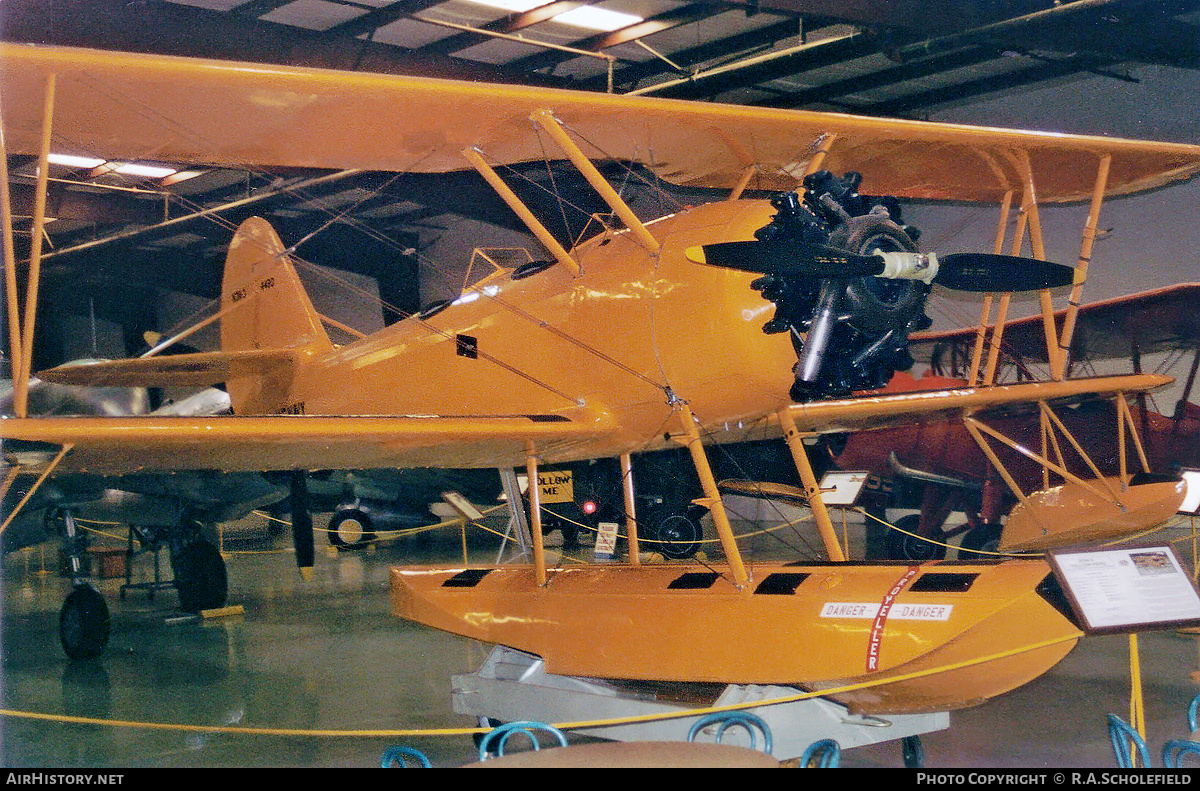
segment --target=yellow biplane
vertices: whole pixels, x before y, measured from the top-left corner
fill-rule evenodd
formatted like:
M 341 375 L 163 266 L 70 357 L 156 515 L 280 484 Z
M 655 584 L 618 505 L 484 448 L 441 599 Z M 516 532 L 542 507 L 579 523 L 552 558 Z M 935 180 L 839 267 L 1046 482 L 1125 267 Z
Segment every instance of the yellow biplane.
M 332 344 L 297 278 L 286 246 L 262 219 L 244 222 L 230 242 L 220 310 L 222 350 L 52 369 L 43 379 L 76 384 L 227 384 L 236 415 L 216 418 L 26 418 L 0 421 L 0 437 L 57 448 L 43 471 L 111 473 L 157 469 L 291 470 L 387 467 L 524 467 L 533 481 L 541 464 L 619 457 L 624 476 L 629 563 L 548 569 L 540 537 L 537 487 L 531 487 L 532 564 L 398 568 L 392 571 L 394 612 L 402 618 L 541 656 L 553 673 L 618 679 L 799 685 L 815 691 L 871 684 L 833 697 L 860 713 L 943 711 L 973 705 L 1031 680 L 1061 660 L 1082 634 L 1056 597 L 1048 563 L 1041 559 L 902 565 L 849 563 L 831 525 L 802 439 L 934 417 L 965 419 L 981 436 L 995 411 L 1028 408 L 1052 416 L 1054 405 L 1142 392 L 1169 381 L 1153 374 L 1070 379 L 1064 375 L 1074 313 L 1059 327 L 1052 318 L 1053 289 L 1067 289 L 1077 305 L 1103 198 L 1168 186 L 1200 171 L 1200 147 L 426 79 L 3 44 L 0 56 L 4 142 L 11 153 L 45 156 L 53 139 L 104 157 L 255 167 L 288 166 L 430 173 L 475 169 L 525 223 L 549 257 L 494 273 L 446 303 L 344 346 Z M 980 338 L 977 374 L 967 388 L 862 396 L 908 364 L 907 334 L 927 326 L 924 302 L 934 286 L 980 292 L 1003 313 L 1014 290 L 1040 293 L 1053 375 L 1050 380 L 995 386 Z M 811 563 L 743 561 L 708 462 L 706 444 L 761 436 L 765 429 L 787 439 L 829 559 Z M 694 463 L 725 556 L 719 563 L 640 563 L 631 454 L 683 445 Z M 598 233 L 570 247 L 561 244 L 511 190 L 497 167 L 549 157 L 569 161 L 613 210 Z M 1094 506 L 1065 521 L 1122 519 L 1121 531 L 1140 530 L 1175 512 L 1184 491 L 1178 480 L 1137 481 L 1123 463 L 1117 476 L 1076 477 L 1043 450 L 1041 464 Z M 901 220 L 902 200 L 947 200 L 995 204 L 1000 209 L 995 249 L 982 253 L 920 253 Z M 597 160 L 641 165 L 667 183 L 712 190 L 716 200 L 655 219 L 640 218 L 594 166 Z M 1088 206 L 1079 262 L 1074 268 L 1045 262 L 1038 206 L 1073 202 Z M 35 242 L 18 360 L 27 377 L 39 254 Z M 1036 493 L 1024 496 L 1032 523 L 1064 520 Z M 10 322 L 17 323 L 15 265 L 7 261 Z

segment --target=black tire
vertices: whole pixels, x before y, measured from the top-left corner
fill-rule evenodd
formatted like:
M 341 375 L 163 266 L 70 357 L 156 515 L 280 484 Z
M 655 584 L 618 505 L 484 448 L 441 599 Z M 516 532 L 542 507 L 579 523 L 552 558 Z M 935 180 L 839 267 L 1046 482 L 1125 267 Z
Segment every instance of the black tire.
M 580 528 L 573 524 L 565 522 L 558 526 L 563 536 L 563 549 L 572 550 L 580 548 L 581 545 L 579 539 Z
M 923 768 L 925 756 L 922 740 L 919 735 L 902 738 L 902 758 L 906 768 Z
M 86 584 L 76 587 L 66 599 L 60 611 L 59 628 L 60 640 L 65 653 L 72 660 L 93 660 L 102 654 L 108 642 L 110 631 L 110 614 L 104 598 L 94 589 Z
M 681 559 L 692 557 L 699 550 L 702 531 L 698 516 L 690 511 L 666 514 L 654 527 L 653 536 L 656 542 L 651 548 L 668 558 Z
M 364 547 L 375 538 L 372 528 L 372 520 L 370 514 L 362 508 L 345 508 L 337 511 L 330 520 L 328 527 L 328 536 L 330 544 L 340 550 L 346 551 L 360 549 Z
M 181 609 L 193 613 L 224 606 L 227 600 L 227 574 L 224 561 L 216 547 L 206 540 L 196 540 L 184 546 L 175 560 L 175 584 L 179 596 Z
M 944 559 L 947 548 L 942 544 L 931 542 L 910 534 L 916 534 L 919 528 L 920 518 L 919 514 L 910 514 L 898 520 L 893 524 L 901 530 L 888 529 L 885 540 L 887 559 L 921 562 Z
M 480 718 L 487 721 L 479 723 L 481 727 L 485 725 L 491 730 L 504 724 L 504 721 L 492 718 Z M 472 734 L 472 739 L 475 749 L 479 750 L 484 738 L 489 734 L 485 733 Z M 488 755 L 493 756 L 498 755 L 490 750 Z
M 985 553 L 994 553 L 998 551 L 998 545 L 1002 530 L 1002 525 L 995 523 L 986 523 L 971 529 L 963 536 L 958 556 L 959 560 L 982 560 L 995 559 L 995 555 Z

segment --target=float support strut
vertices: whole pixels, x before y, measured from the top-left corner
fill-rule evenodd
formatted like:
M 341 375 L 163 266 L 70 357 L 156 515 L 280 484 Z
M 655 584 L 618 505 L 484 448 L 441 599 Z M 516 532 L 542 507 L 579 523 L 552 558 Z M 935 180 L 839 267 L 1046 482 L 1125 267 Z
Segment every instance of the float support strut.
M 714 477 L 693 415 L 686 402 L 680 401 L 676 404 L 678 414 L 682 424 L 684 435 L 683 441 L 690 453 L 705 496 L 693 502 L 708 508 L 710 512 L 733 576 L 735 584 L 739 589 L 746 587 L 749 580 L 726 512 Z
M 538 463 L 533 444 L 527 442 L 526 467 L 528 482 L 530 517 L 530 529 L 532 541 L 536 581 L 539 586 L 545 586 L 547 581 L 547 575 L 543 539 L 540 503 L 540 487 L 538 483 Z
M 628 545 L 628 551 L 630 563 L 635 566 L 640 565 L 640 555 L 636 511 L 636 501 L 632 470 L 632 463 L 630 454 L 620 454 L 620 464 L 625 514 L 625 523 Z
M 803 443 L 803 439 L 790 412 L 785 407 L 778 414 L 785 438 L 800 477 L 819 532 L 830 560 L 837 562 L 844 562 L 846 557 L 838 541 L 836 532 L 822 498 L 820 489 Z

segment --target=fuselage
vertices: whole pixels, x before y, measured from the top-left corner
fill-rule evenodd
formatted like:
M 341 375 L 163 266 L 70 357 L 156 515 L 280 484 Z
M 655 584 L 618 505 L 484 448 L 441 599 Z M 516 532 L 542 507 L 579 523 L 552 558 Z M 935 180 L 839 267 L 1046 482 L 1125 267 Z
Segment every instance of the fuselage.
M 296 370 L 291 388 L 258 411 L 313 414 L 470 415 L 605 416 L 620 428 L 603 440 L 605 447 L 575 445 L 557 450 L 557 460 L 598 456 L 659 445 L 672 411 L 667 391 L 686 401 L 702 423 L 712 426 L 756 420 L 787 403 L 795 354 L 787 335 L 766 335 L 761 330 L 775 306 L 749 287 L 754 275 L 693 263 L 684 257 L 686 247 L 720 241 L 748 240 L 774 213 L 766 200 L 717 202 L 681 211 L 647 224 L 662 250 L 648 253 L 626 230 L 605 231 L 572 251 L 581 271 L 577 276 L 560 264 L 515 280 L 510 272 L 499 272 L 468 288 L 455 302 L 425 319 L 410 317 L 364 339 L 316 356 Z

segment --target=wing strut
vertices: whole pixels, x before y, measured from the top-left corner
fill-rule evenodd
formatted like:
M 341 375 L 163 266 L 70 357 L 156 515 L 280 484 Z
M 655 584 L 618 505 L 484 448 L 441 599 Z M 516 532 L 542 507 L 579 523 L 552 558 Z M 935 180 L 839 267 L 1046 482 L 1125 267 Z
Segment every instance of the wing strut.
M 711 469 L 694 416 L 686 402 L 678 399 L 674 404 L 683 429 L 683 436 L 677 440 L 689 450 L 705 496 L 692 502 L 709 509 L 737 587 L 742 590 L 748 585 L 749 579 L 744 565 L 716 482 Z
M 40 487 L 62 460 L 72 449 L 74 445 L 65 443 L 53 459 L 20 501 L 0 524 L 0 535 L 23 509 L 26 504 L 34 495 Z M 5 481 L 5 491 L 16 477 L 17 472 L 10 472 Z M 14 465 L 14 470 L 19 470 L 19 466 Z
M 525 224 L 534 235 L 556 259 L 576 275 L 580 275 L 580 268 L 578 264 L 565 248 L 561 245 L 495 171 L 485 162 L 477 149 L 467 148 L 460 153 L 473 165 L 493 189 Z
M 1021 150 L 1018 163 L 1024 182 L 1026 199 L 1021 210 L 1028 215 L 1028 227 L 1031 246 L 1035 258 L 1045 261 L 1045 249 L 1040 219 L 1040 212 L 1033 172 L 1032 165 L 1027 151 Z M 1039 291 L 1039 299 L 1041 307 L 1047 354 L 1051 369 L 1051 378 L 1058 382 L 1064 379 L 1061 349 L 1058 345 L 1058 333 L 1053 314 L 1052 295 L 1048 288 Z
M 978 384 L 983 349 L 991 314 L 993 295 L 989 293 L 985 295 L 983 300 L 979 325 L 973 350 L 969 376 L 969 385 L 973 387 Z M 1002 253 L 1004 244 L 1008 218 L 1010 214 L 1013 195 L 1013 190 L 1009 189 L 1005 194 L 1001 204 L 1000 215 L 993 250 L 996 254 Z
M 786 408 L 777 413 L 784 432 L 785 438 L 804 487 L 804 491 L 830 560 L 838 562 L 846 561 L 846 557 L 839 543 L 829 515 L 822 498 L 819 486 L 803 443 L 803 436 L 798 430 L 791 412 Z
M 589 183 L 605 201 L 630 231 L 637 242 L 652 254 L 658 254 L 660 245 L 632 210 L 604 178 L 587 157 L 570 138 L 560 124 L 550 111 L 543 110 L 533 113 L 532 119 L 546 130 Z
M 1059 342 L 1063 375 L 1070 362 L 1069 357 L 1083 285 L 1086 278 L 1097 230 L 1098 219 L 1106 188 L 1112 157 L 1109 153 L 1101 157 L 1086 223 L 1082 235 L 1080 255 L 1077 263 L 1075 283 L 1070 294 L 1069 302 Z
M 48 162 L 55 97 L 55 73 L 47 75 L 43 104 L 42 135 L 38 158 L 38 167 L 31 235 L 31 242 L 27 288 L 25 298 L 25 316 L 19 330 L 16 325 L 10 324 L 10 333 L 19 332 L 21 339 L 20 359 L 13 358 L 14 408 L 17 418 L 27 417 L 28 399 L 28 382 L 30 377 L 34 327 L 37 307 L 42 244 L 45 224 L 45 213 L 48 177 Z
M 629 561 L 634 566 L 640 565 L 640 556 L 636 512 L 636 501 L 632 470 L 631 454 L 623 452 L 620 456 L 620 467 L 621 471 Z

